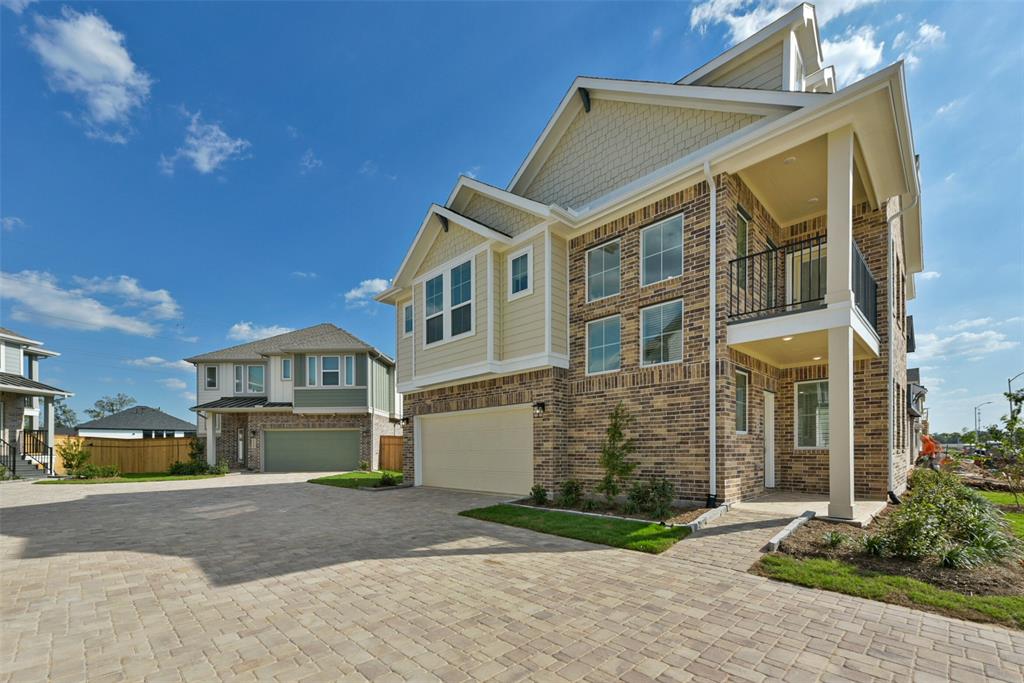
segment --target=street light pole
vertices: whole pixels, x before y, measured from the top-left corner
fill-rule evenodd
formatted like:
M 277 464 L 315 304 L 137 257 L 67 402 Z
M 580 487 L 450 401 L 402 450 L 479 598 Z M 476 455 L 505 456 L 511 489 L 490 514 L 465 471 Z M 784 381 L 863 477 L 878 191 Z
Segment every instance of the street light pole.
M 980 408 L 984 406 L 992 403 L 992 401 L 988 401 L 978 404 L 974 409 L 975 431 L 974 429 L 975 442 L 976 448 L 978 445 L 978 437 L 980 417 Z
M 1014 416 L 1014 402 L 1012 398 L 1012 382 L 1023 375 L 1024 375 L 1024 370 L 1013 377 L 1008 379 L 1008 397 L 1010 412 L 1009 414 L 1011 418 Z

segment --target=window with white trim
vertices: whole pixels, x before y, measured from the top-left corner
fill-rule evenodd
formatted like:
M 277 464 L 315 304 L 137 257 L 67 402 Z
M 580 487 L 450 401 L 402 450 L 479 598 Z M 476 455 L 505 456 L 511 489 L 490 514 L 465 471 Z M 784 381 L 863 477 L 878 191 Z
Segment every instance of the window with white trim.
M 473 302 L 474 298 L 473 275 L 473 261 L 471 259 L 448 269 L 424 282 L 425 340 L 426 345 L 456 338 L 473 332 Z
M 321 356 L 321 386 L 327 387 L 330 386 L 340 386 L 341 382 L 341 360 L 340 356 Z
M 247 393 L 260 394 L 264 392 L 265 388 L 265 369 L 263 365 L 251 365 L 247 367 Z
M 797 448 L 829 448 L 829 415 L 828 380 L 816 380 L 797 383 L 796 388 Z
M 587 324 L 587 374 L 596 374 L 620 370 L 621 326 L 621 318 L 617 314 L 603 319 L 592 321 Z
M 736 427 L 737 434 L 746 434 L 748 430 L 749 383 L 750 377 L 748 371 L 737 369 L 735 372 L 736 394 L 736 407 L 735 405 L 736 417 L 735 421 Z
M 532 245 L 524 249 L 509 255 L 508 260 L 508 299 L 513 300 L 533 293 L 532 272 L 532 255 L 533 249 Z
M 683 216 L 679 214 L 647 228 L 641 232 L 641 284 L 645 286 L 682 275 L 682 240 Z
M 317 386 L 318 370 L 318 358 L 315 356 L 307 356 L 307 363 L 306 386 L 312 387 Z
M 236 394 L 244 393 L 244 367 L 241 365 L 234 365 L 234 390 Z
M 345 355 L 345 386 L 353 386 L 355 383 L 356 368 L 355 370 L 355 357 L 351 355 Z
M 282 359 L 281 364 L 281 379 L 284 381 L 288 381 L 292 380 L 292 360 L 289 356 Z
M 218 388 L 218 368 L 214 365 L 205 366 L 205 389 L 210 390 L 214 390 Z M 0 352 L 2 352 L 1 348 Z
M 403 306 L 403 336 L 406 337 L 411 336 L 413 329 L 413 305 L 410 303 Z
M 426 345 L 444 339 L 444 274 L 440 274 L 424 283 L 425 309 L 425 319 Z
M 682 300 L 676 300 L 641 309 L 641 365 L 647 366 L 682 361 Z
M 451 328 L 450 336 L 454 337 L 472 330 L 472 261 L 468 261 L 450 269 L 450 307 Z
M 587 300 L 592 301 L 615 295 L 620 292 L 620 240 L 615 240 L 590 249 L 587 253 Z

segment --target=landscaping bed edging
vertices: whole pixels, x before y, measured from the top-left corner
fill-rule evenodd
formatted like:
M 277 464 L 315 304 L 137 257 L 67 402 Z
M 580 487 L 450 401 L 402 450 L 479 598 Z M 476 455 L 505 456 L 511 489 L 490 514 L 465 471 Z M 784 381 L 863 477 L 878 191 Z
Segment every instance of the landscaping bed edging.
M 658 524 L 668 527 L 687 527 L 694 531 L 702 527 L 725 512 L 729 506 L 725 504 L 707 511 L 694 520 L 689 522 L 676 524 L 636 517 L 632 517 L 596 512 L 589 512 L 557 507 L 545 507 L 521 503 L 522 497 L 506 501 L 505 504 L 528 509 L 566 513 L 599 518 L 606 518 L 637 522 L 643 522 L 651 524 Z
M 794 519 L 784 528 L 769 540 L 763 549 L 766 552 L 773 552 L 777 551 L 783 541 L 795 532 L 799 528 L 815 517 L 814 511 L 808 510 L 803 513 L 798 517 Z
M 358 486 L 354 487 L 356 490 L 373 492 L 388 491 L 408 488 L 412 488 L 414 485 L 410 483 L 405 483 L 392 486 Z

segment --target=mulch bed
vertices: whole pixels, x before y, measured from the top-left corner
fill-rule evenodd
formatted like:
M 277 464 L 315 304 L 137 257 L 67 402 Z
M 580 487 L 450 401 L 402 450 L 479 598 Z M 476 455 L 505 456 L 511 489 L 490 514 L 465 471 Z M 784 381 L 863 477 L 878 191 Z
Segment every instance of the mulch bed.
M 874 533 L 891 508 L 887 508 L 867 529 L 817 520 L 811 520 L 782 542 L 779 551 L 798 559 L 817 558 L 833 559 L 848 563 L 864 570 L 918 579 L 938 587 L 968 595 L 1024 596 L 1024 563 L 992 564 L 970 569 L 953 569 L 944 567 L 932 560 L 915 562 L 891 558 L 879 558 L 859 551 L 859 543 L 863 536 Z M 851 538 L 834 550 L 824 543 L 824 537 L 827 532 L 840 532 Z
M 556 511 L 584 512 L 602 515 L 619 517 L 657 523 L 657 522 L 642 514 L 628 514 L 623 511 L 620 505 L 614 504 L 609 506 L 604 500 L 594 500 L 591 507 L 585 508 L 581 505 L 570 507 L 558 505 L 550 501 L 543 505 L 536 505 L 530 497 L 514 501 L 518 504 Z M 679 525 L 686 524 L 695 520 L 709 509 L 702 507 L 674 507 L 672 516 L 666 519 L 665 523 L 669 525 Z

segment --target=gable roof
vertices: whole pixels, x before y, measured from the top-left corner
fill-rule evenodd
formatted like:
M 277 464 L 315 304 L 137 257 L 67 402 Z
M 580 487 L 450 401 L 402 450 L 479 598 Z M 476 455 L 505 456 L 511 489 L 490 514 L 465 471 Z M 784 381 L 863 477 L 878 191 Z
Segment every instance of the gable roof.
M 310 327 L 186 358 L 187 362 L 233 361 L 262 360 L 268 355 L 307 350 L 346 350 L 374 352 L 391 364 L 391 359 L 367 343 L 331 323 L 322 323 Z
M 141 430 L 196 431 L 196 425 L 168 414 L 160 410 L 146 406 L 134 406 L 118 413 L 77 425 L 77 429 Z
M 3 338 L 31 345 L 40 345 L 42 342 L 26 337 L 23 335 L 8 328 L 0 327 L 0 338 Z

